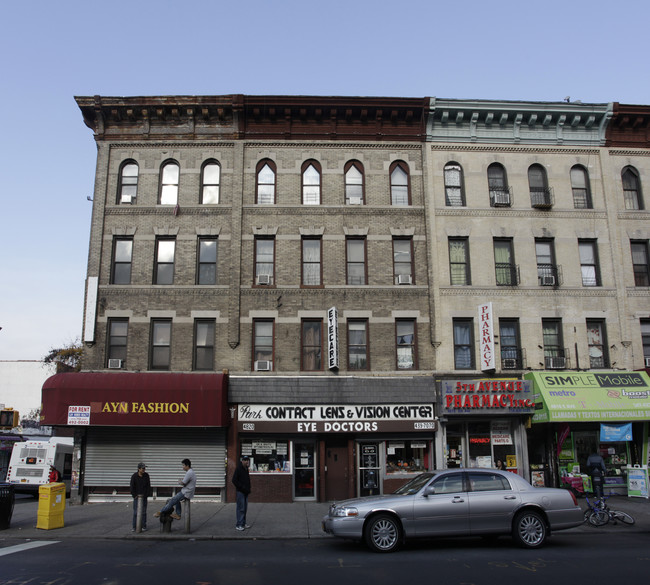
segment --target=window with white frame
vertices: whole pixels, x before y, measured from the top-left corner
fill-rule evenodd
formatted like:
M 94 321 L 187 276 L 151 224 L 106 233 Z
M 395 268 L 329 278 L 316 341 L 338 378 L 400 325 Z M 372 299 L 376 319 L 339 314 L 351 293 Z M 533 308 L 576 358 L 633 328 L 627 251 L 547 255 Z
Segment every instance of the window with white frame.
M 258 163 L 256 171 L 256 203 L 262 205 L 271 204 L 275 204 L 276 190 L 276 166 L 274 162 L 268 159 L 264 159 Z
M 320 165 L 315 161 L 308 161 L 303 164 L 302 177 L 302 201 L 303 205 L 319 205 L 321 202 L 321 178 Z
M 129 160 L 123 163 L 120 170 L 118 190 L 118 196 L 117 203 L 123 203 L 130 204 L 135 202 L 137 195 L 139 168 L 137 162 Z
M 349 161 L 345 166 L 344 174 L 345 178 L 345 204 L 364 204 L 364 180 L 363 167 L 359 161 Z

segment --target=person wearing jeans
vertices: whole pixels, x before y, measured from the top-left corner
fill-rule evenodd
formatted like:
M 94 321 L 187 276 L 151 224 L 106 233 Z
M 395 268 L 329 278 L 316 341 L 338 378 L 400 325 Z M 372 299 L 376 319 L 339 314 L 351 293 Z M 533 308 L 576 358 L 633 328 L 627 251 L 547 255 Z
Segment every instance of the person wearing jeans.
M 243 456 L 233 475 L 232 482 L 236 489 L 236 529 L 241 531 L 251 527 L 246 522 L 247 507 L 248 497 L 251 491 L 251 487 L 249 471 L 250 460 L 248 456 Z
M 177 481 L 182 487 L 180 491 L 168 501 L 161 511 L 154 514 L 155 518 L 171 512 L 174 507 L 176 512 L 169 515 L 176 520 L 180 520 L 181 508 L 181 502 L 184 500 L 191 500 L 194 495 L 197 481 L 196 475 L 194 471 L 191 467 L 191 461 L 185 458 L 182 462 L 183 470 L 186 472 L 184 478 Z

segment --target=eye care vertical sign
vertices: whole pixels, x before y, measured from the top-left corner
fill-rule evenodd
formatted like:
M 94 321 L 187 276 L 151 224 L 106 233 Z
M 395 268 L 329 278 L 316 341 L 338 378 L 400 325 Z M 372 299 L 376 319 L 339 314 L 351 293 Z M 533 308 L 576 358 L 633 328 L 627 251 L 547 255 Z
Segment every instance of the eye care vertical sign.
M 479 326 L 480 330 L 479 336 L 480 344 L 480 355 L 481 371 L 495 370 L 495 350 L 493 324 L 493 318 L 492 303 L 486 303 L 478 307 Z
M 328 365 L 329 369 L 339 369 L 339 351 L 338 328 L 338 313 L 336 307 L 331 307 L 327 313 L 327 330 L 328 352 Z

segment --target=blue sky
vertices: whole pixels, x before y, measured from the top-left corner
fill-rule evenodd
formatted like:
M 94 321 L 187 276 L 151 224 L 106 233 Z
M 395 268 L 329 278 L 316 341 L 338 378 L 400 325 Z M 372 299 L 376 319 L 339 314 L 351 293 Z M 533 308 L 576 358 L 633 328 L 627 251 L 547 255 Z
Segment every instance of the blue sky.
M 0 360 L 39 359 L 50 349 L 80 338 L 91 210 L 87 197 L 93 194 L 96 151 L 91 131 L 85 127 L 73 96 L 265 94 L 384 96 L 560 101 L 566 97 L 592 103 L 650 104 L 647 26 L 650 9 L 647 0 L 623 0 L 615 3 L 548 0 L 542 3 L 503 0 L 442 3 L 435 0 L 298 2 L 294 0 L 250 0 L 246 2 L 142 0 L 98 2 L 32 0 L 3 6 L 0 40 L 1 93 L 0 156 L 2 210 L 0 219 Z

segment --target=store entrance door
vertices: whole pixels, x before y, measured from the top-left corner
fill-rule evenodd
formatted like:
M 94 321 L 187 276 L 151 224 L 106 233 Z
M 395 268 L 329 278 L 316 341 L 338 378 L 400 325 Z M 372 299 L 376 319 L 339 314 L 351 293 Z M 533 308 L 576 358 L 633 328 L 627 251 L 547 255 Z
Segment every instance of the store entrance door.
M 351 496 L 348 492 L 348 449 L 347 440 L 343 439 L 331 439 L 327 441 L 325 448 L 326 459 L 325 464 L 325 488 L 326 492 L 325 496 L 329 501 L 346 499 Z
M 315 442 L 294 442 L 294 500 L 316 500 L 316 488 L 315 473 L 316 467 L 315 446 Z

